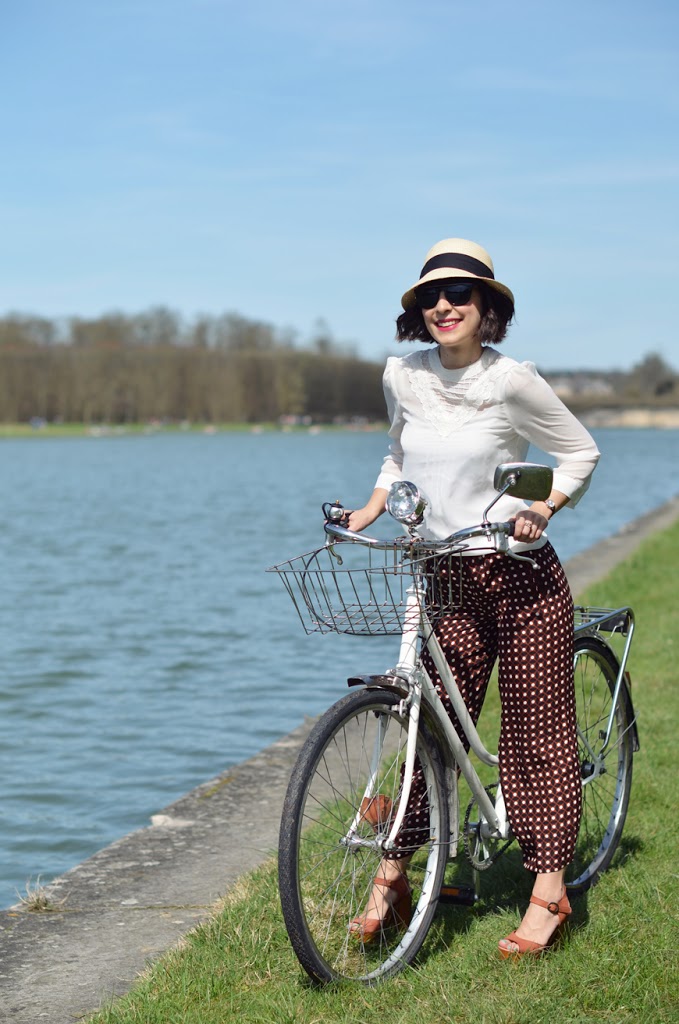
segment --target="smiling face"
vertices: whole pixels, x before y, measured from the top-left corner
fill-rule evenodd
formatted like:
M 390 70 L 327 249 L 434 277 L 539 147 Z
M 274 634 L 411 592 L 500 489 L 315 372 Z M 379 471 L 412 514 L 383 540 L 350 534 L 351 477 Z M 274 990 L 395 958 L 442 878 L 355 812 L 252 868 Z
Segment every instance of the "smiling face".
M 449 369 L 458 369 L 470 364 L 481 356 L 482 346 L 480 335 L 480 328 L 483 311 L 483 299 L 480 287 L 474 287 L 467 303 L 454 305 L 446 295 L 446 285 L 460 282 L 458 281 L 447 280 L 435 283 L 440 289 L 436 305 L 429 309 L 423 308 L 422 313 L 425 325 L 432 338 L 438 345 L 442 365 Z

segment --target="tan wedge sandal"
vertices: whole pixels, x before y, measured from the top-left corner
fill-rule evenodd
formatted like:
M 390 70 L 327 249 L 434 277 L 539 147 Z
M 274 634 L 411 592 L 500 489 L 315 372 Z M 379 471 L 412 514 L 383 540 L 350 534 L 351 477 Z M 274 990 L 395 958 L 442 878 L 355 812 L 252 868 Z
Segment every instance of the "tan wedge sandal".
M 555 942 L 562 926 L 572 911 L 567 894 L 564 895 L 558 902 L 554 901 L 548 902 L 534 896 L 530 897 L 530 902 L 546 909 L 552 914 L 558 917 L 558 924 L 547 944 L 540 944 L 523 938 L 517 935 L 516 930 L 507 936 L 505 940 L 516 944 L 520 948 L 516 950 L 509 950 L 499 947 L 500 958 L 506 959 L 513 958 L 517 959 L 527 954 L 532 955 L 540 955 Z
M 390 904 L 386 916 L 382 918 L 376 918 L 368 917 L 367 912 L 356 917 L 350 922 L 350 932 L 353 937 L 365 944 L 373 942 L 381 935 L 389 930 L 406 928 L 410 922 L 412 914 L 412 895 L 409 883 L 406 876 L 402 874 L 391 880 L 381 877 L 375 877 L 373 884 L 392 891 L 397 895 L 394 903 Z

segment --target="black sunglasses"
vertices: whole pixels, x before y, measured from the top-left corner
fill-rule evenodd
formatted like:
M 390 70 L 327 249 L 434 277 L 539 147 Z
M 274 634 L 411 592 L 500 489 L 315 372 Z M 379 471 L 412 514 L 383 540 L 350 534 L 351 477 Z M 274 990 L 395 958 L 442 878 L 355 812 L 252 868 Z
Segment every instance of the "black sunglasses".
M 423 285 L 415 289 L 417 303 L 421 309 L 433 309 L 437 304 L 442 291 L 449 304 L 455 306 L 469 304 L 476 282 L 458 282 L 452 283 L 436 282 L 431 284 Z

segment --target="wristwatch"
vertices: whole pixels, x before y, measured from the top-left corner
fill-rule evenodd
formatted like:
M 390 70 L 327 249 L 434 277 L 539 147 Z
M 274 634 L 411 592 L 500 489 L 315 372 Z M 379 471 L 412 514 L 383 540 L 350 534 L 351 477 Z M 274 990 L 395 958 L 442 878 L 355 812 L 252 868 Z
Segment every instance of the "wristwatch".
M 546 498 L 543 503 L 547 506 L 550 511 L 551 515 L 554 515 L 557 510 L 555 503 L 551 498 Z

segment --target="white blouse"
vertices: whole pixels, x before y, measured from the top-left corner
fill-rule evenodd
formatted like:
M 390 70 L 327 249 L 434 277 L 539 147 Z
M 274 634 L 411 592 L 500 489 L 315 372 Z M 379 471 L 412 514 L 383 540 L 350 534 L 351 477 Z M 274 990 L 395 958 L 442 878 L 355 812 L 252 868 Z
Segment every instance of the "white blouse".
M 529 442 L 555 458 L 553 488 L 569 497 L 568 507 L 574 507 L 586 491 L 600 454 L 591 436 L 560 400 L 530 362 L 520 363 L 487 346 L 478 361 L 460 370 L 447 370 L 441 363 L 437 347 L 388 358 L 383 381 L 390 422 L 390 453 L 385 459 L 375 486 L 388 489 L 395 480 L 409 479 L 423 491 L 430 503 L 420 532 L 427 538 L 443 539 L 455 531 L 480 522 L 484 510 L 497 494 L 493 487 L 494 470 L 499 463 L 525 460 Z M 493 521 L 505 521 L 526 507 L 525 501 L 504 495 L 489 514 Z M 530 545 L 512 541 L 515 550 L 540 547 L 546 540 Z M 481 540 L 475 550 L 491 550 Z

